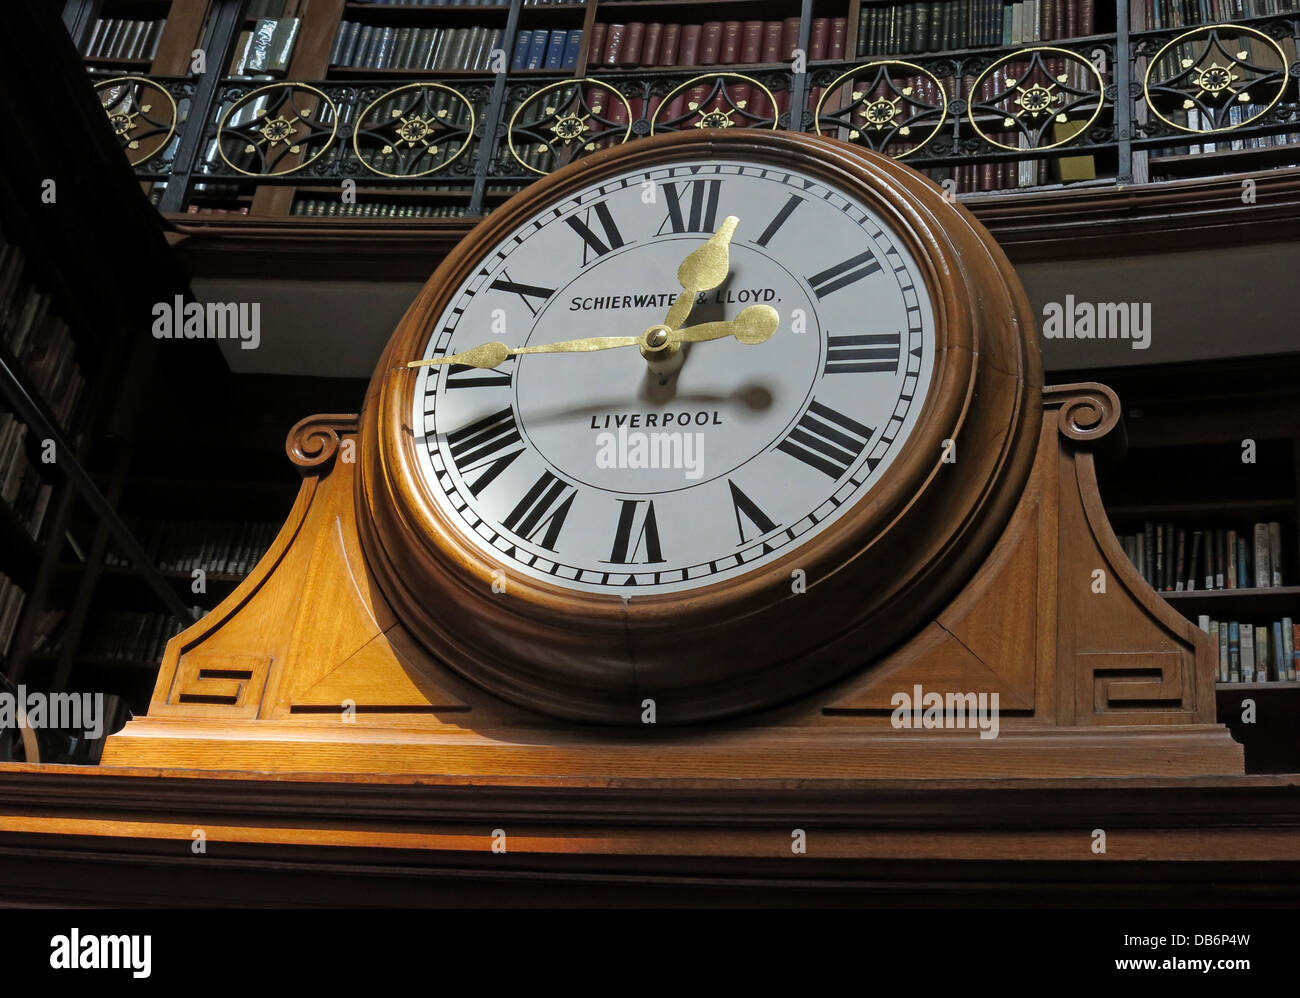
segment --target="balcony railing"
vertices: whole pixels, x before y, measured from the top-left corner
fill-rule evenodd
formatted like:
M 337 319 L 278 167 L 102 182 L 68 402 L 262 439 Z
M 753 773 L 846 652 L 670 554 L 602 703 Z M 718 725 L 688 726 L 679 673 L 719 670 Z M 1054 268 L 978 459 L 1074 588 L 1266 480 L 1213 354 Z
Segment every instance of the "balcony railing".
M 96 75 L 94 83 L 124 150 L 142 179 L 167 185 L 159 207 L 178 212 L 197 202 L 245 198 L 262 185 L 284 185 L 332 196 L 352 184 L 365 191 L 441 192 L 473 216 L 490 207 L 494 198 L 598 149 L 682 129 L 729 128 L 789 129 L 830 135 L 904 160 L 957 194 L 1075 183 L 1127 185 L 1212 153 L 1240 153 L 1243 170 L 1262 162 L 1300 162 L 1300 63 L 1287 62 L 1300 36 L 1300 14 L 1261 17 L 1202 27 L 1130 32 L 1126 0 L 1119 0 L 1116 33 L 1046 44 L 731 70 L 642 70 L 599 72 L 584 79 L 538 73 L 369 79 L 260 81 Z

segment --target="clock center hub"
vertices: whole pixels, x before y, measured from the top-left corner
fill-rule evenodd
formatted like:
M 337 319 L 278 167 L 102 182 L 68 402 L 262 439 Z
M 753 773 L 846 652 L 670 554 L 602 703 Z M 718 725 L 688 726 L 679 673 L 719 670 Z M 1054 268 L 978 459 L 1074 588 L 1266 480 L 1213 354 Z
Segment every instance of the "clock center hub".
M 747 307 L 766 304 L 781 316 L 776 332 L 767 341 L 747 344 L 731 334 L 708 342 L 676 344 L 664 319 L 680 291 L 675 274 L 682 259 L 701 244 L 700 236 L 683 236 L 630 245 L 590 265 L 539 312 L 526 343 L 543 343 L 565 339 L 578 327 L 610 335 L 641 335 L 641 350 L 608 350 L 560 355 L 519 356 L 513 380 L 521 431 L 558 475 L 608 492 L 635 495 L 689 488 L 732 473 L 779 440 L 802 411 L 823 364 L 822 337 L 796 333 L 795 329 L 817 329 L 814 304 L 804 283 L 760 249 L 737 242 L 731 244 L 729 277 L 718 287 L 698 294 L 683 328 L 735 319 Z

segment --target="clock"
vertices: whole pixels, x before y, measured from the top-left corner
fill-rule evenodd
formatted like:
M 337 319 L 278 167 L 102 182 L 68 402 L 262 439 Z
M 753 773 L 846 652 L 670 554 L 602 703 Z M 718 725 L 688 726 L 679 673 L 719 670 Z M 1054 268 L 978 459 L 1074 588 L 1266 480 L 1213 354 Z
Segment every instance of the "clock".
M 1028 305 L 1004 257 L 980 225 L 917 173 L 833 140 L 788 133 L 736 131 L 659 137 L 592 155 L 538 182 L 494 212 L 440 266 L 402 321 L 372 379 L 362 420 L 357 516 L 370 570 L 403 622 L 437 660 L 502 699 L 565 720 L 621 724 L 698 722 L 780 705 L 863 668 L 906 637 L 954 592 L 995 541 L 1023 485 L 1038 437 L 1034 415 L 1041 378 Z

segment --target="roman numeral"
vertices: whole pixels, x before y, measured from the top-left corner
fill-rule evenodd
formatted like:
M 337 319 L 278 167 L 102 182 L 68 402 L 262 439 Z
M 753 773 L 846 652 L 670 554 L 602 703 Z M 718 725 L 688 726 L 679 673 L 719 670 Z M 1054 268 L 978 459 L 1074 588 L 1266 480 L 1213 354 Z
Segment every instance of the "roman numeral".
M 556 289 L 549 289 L 537 286 L 515 282 L 509 278 L 507 272 L 503 269 L 500 277 L 493 281 L 489 288 L 518 295 L 533 316 L 537 315 L 540 308 L 554 294 Z M 532 299 L 537 299 L 540 303 L 539 307 L 533 307 Z
M 655 234 L 663 235 L 667 226 L 675 233 L 713 233 L 716 229 L 716 217 L 722 179 L 701 180 L 678 183 L 664 183 L 662 188 L 667 201 L 668 215 Z M 689 195 L 685 197 L 681 191 L 689 187 Z M 689 202 L 683 209 L 688 196 Z
M 777 526 L 732 480 L 728 479 L 733 507 L 741 544 L 747 543 L 742 516 L 757 528 L 759 537 L 774 530 Z
M 448 449 L 457 468 L 466 480 L 470 493 L 476 496 L 522 453 L 525 448 L 509 449 L 522 442 L 511 407 L 507 407 L 446 435 Z M 480 472 L 473 482 L 469 481 L 467 472 Z
M 501 369 L 517 359 L 512 355 L 495 369 L 478 368 L 467 365 L 454 364 L 449 366 L 445 384 L 446 390 L 476 387 L 509 387 L 512 382 L 512 370 Z
M 882 372 L 897 373 L 901 354 L 901 333 L 885 334 L 829 335 L 827 355 L 824 373 L 859 373 Z
M 571 216 L 564 221 L 583 239 L 583 266 L 588 265 L 592 252 L 598 258 L 625 244 L 610 212 L 607 202 L 602 201 L 595 204 L 585 212 L 582 220 L 575 216 Z M 603 234 L 603 239 L 591 229 L 591 217 L 593 210 Z
M 537 543 L 544 548 L 554 551 L 558 536 L 573 503 L 577 490 L 546 470 L 502 522 L 503 526 L 529 541 Z M 545 534 L 540 542 L 535 541 L 536 535 L 545 528 Z
M 850 468 L 866 447 L 874 430 L 814 400 L 789 435 L 778 445 L 779 449 L 837 480 Z
M 609 562 L 618 564 L 657 563 L 664 561 L 662 554 L 653 501 L 633 500 L 623 500 Z M 638 559 L 638 554 L 644 542 L 646 555 L 645 559 Z
M 882 269 L 869 250 L 808 278 L 808 282 L 819 299 L 823 298 Z
M 791 195 L 785 204 L 766 228 L 756 241 L 757 245 L 766 247 L 770 241 L 789 217 L 803 202 L 803 198 L 797 195 Z

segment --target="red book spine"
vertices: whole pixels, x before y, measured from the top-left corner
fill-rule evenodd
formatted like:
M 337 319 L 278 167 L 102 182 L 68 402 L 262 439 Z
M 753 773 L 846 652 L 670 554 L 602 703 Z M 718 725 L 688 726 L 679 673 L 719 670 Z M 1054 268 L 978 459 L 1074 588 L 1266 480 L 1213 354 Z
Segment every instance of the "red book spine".
M 626 27 L 621 48 L 618 54 L 618 65 L 622 67 L 635 67 L 641 64 L 641 56 L 647 25 L 643 22 L 629 22 Z
M 700 66 L 709 66 L 718 65 L 722 53 L 724 26 L 722 22 L 711 21 L 704 24 L 700 42 L 699 61 Z M 713 88 L 712 82 L 704 82 L 691 89 L 687 96 L 687 111 L 691 110 L 690 105 L 694 103 L 701 105 L 698 110 L 702 112 L 717 109 L 726 104 L 725 99 L 720 96 L 707 107 L 703 106 Z
M 655 66 L 659 64 L 659 53 L 661 49 L 664 27 L 663 23 L 655 22 L 646 26 L 643 44 L 640 55 L 640 66 Z
M 658 66 L 674 66 L 678 64 L 679 48 L 681 39 L 682 25 L 673 23 L 665 25 L 658 55 Z
M 783 61 L 781 46 L 783 26 L 780 21 L 770 21 L 764 23 L 761 61 L 765 64 L 774 64 Z
M 732 65 L 740 61 L 741 38 L 742 30 L 740 21 L 728 21 L 723 24 L 721 45 L 718 60 L 721 65 Z
M 759 57 L 754 61 L 764 64 L 772 64 L 780 61 L 780 45 L 782 25 L 779 21 L 761 22 L 760 34 L 761 36 Z M 775 109 L 771 101 L 763 90 L 753 87 L 750 110 L 754 114 L 762 118 L 774 116 Z
M 1080 35 L 1091 35 L 1095 32 L 1094 7 L 1094 0 L 1081 0 L 1079 18 L 1080 19 L 1079 30 Z
M 723 22 L 713 21 L 703 23 L 698 58 L 698 65 L 705 66 L 718 65 L 721 53 L 723 30 Z
M 607 23 L 597 22 L 592 25 L 587 54 L 587 65 L 592 66 L 599 65 L 603 57 L 607 30 Z
M 794 59 L 794 53 L 798 46 L 800 18 L 786 18 L 782 23 L 781 44 L 780 56 L 777 61 L 788 61 Z
M 830 18 L 820 17 L 813 20 L 811 28 L 808 58 L 812 61 L 824 60 L 828 58 L 829 48 Z
M 829 58 L 833 60 L 841 60 L 845 58 L 846 52 L 847 30 L 847 18 L 832 18 L 831 23 Z
M 745 21 L 741 27 L 740 62 L 747 66 L 758 63 L 761 58 L 763 25 L 761 21 Z M 755 102 L 755 88 L 748 84 L 731 87 L 732 96 L 745 115 L 756 115 Z M 737 117 L 737 123 L 743 122 L 748 124 L 748 117 Z
M 601 61 L 604 66 L 617 66 L 623 47 L 623 41 L 626 30 L 625 24 L 609 24 L 607 32 L 605 50 Z
M 743 24 L 740 62 L 749 65 L 757 64 L 763 61 L 763 40 L 764 24 L 760 21 L 747 21 Z
M 680 46 L 677 65 L 684 67 L 698 66 L 703 29 L 699 24 L 682 25 Z M 687 92 L 683 91 L 675 96 L 661 118 L 672 121 L 679 118 L 686 113 Z

